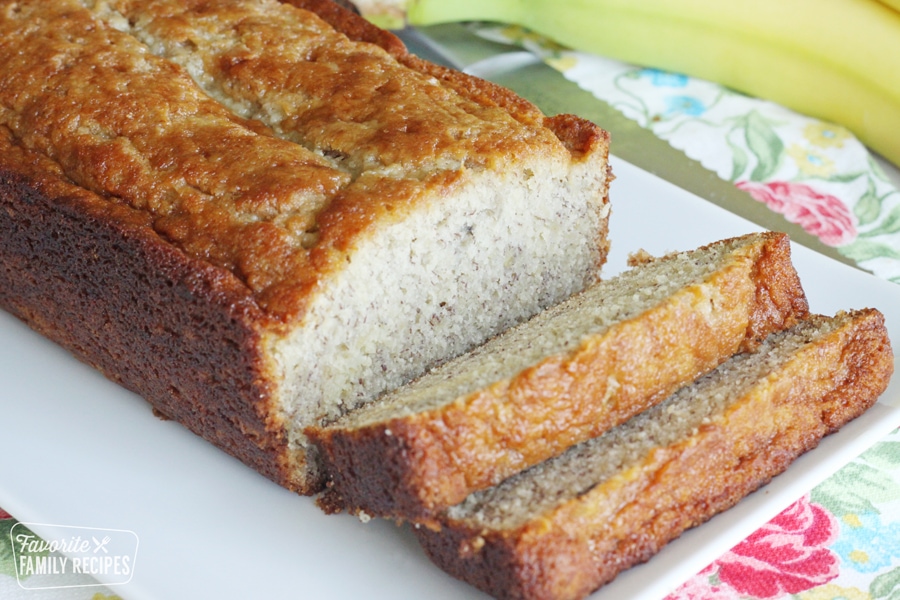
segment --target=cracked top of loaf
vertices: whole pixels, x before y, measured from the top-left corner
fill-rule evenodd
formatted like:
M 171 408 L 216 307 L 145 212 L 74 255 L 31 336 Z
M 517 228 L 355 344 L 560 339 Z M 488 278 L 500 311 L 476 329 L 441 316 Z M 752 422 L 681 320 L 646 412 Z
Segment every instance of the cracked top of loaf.
M 15 144 L 52 160 L 69 181 L 102 197 L 148 213 L 157 234 L 191 255 L 230 271 L 247 288 L 265 312 L 281 320 L 302 313 L 310 289 L 348 256 L 359 237 L 380 223 L 398 219 L 418 205 L 443 197 L 481 171 L 513 169 L 527 156 L 551 162 L 575 160 L 606 145 L 605 133 L 580 121 L 546 118 L 530 105 L 487 84 L 482 87 L 447 76 L 438 68 L 411 68 L 419 64 L 398 45 L 385 47 L 348 38 L 312 12 L 273 0 L 152 0 L 95 0 L 5 1 L 0 5 L 0 126 Z

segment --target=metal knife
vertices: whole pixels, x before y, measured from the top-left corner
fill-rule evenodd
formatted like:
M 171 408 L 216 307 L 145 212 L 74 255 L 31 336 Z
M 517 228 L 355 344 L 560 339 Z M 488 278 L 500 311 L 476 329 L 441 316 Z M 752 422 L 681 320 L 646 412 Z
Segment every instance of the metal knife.
M 571 113 L 592 121 L 610 132 L 613 154 L 657 176 L 764 228 L 788 233 L 793 241 L 846 264 L 857 266 L 854 262 L 765 206 L 655 135 L 624 116 L 619 111 L 567 79 L 560 73 L 533 55 L 518 48 L 490 41 L 475 35 L 463 25 L 454 23 L 425 27 L 410 28 L 397 32 L 411 52 L 433 62 L 461 70 L 475 69 L 474 74 L 506 87 L 532 102 L 547 114 Z M 517 53 L 512 60 L 506 55 Z

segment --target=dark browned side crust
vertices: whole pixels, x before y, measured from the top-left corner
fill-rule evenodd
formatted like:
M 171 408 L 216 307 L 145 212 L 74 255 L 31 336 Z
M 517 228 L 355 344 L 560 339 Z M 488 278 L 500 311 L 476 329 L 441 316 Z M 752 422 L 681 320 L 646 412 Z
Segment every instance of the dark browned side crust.
M 502 600 L 578 600 L 615 578 L 620 572 L 648 560 L 681 533 L 710 519 L 783 472 L 797 457 L 817 446 L 823 437 L 834 432 L 872 406 L 886 387 L 893 371 L 893 356 L 881 312 L 867 308 L 852 315 L 857 322 L 831 338 L 807 365 L 793 364 L 777 377 L 780 383 L 753 392 L 749 401 L 741 401 L 726 421 L 700 428 L 692 438 L 662 449 L 646 461 L 653 464 L 624 483 L 602 484 L 571 501 L 511 531 L 472 529 L 463 523 L 445 520 L 442 527 L 421 527 L 414 531 L 429 556 L 440 568 Z
M 710 282 L 728 299 L 722 304 L 716 326 L 682 310 L 680 301 L 610 333 L 596 336 L 587 348 L 559 358 L 552 357 L 530 368 L 502 389 L 496 386 L 467 395 L 445 407 L 362 426 L 310 428 L 307 433 L 319 449 L 330 478 L 328 496 L 319 505 L 326 510 L 342 509 L 398 519 L 425 520 L 473 492 L 601 433 L 662 400 L 680 386 L 711 369 L 739 349 L 751 349 L 770 333 L 791 326 L 808 313 L 808 302 L 791 261 L 789 240 L 786 235 L 767 231 L 743 267 L 733 266 Z M 647 367 L 647 356 L 689 355 L 693 361 L 667 361 L 671 368 Z M 598 401 L 608 395 L 607 375 L 615 377 L 622 385 L 607 401 Z M 510 412 L 501 420 L 495 416 L 498 405 Z
M 63 180 L 50 161 L 12 144 L 5 131 L 0 131 L 0 305 L 110 378 L 147 399 L 162 416 L 176 420 L 272 479 L 290 485 L 283 468 L 284 444 L 275 426 L 266 422 L 269 393 L 259 362 L 256 326 L 264 317 L 244 286 L 229 272 L 190 258 L 157 235 L 147 214 L 104 200 Z

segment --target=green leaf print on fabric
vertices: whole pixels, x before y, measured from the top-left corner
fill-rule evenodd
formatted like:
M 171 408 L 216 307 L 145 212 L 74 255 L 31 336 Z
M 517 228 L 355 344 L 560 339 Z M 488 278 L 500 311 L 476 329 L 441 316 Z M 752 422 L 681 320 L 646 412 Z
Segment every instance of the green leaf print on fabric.
M 732 140 L 726 137 L 727 144 L 732 153 L 732 172 L 729 180 L 733 182 L 738 181 L 747 169 L 749 163 L 749 159 L 748 155 L 739 144 L 734 143 Z
M 863 456 L 866 461 L 875 467 L 887 470 L 894 470 L 900 468 L 900 442 L 894 441 L 883 441 L 876 444 L 866 451 Z
M 750 176 L 752 181 L 764 181 L 771 177 L 778 167 L 784 150 L 784 144 L 772 127 L 759 113 L 753 110 L 744 118 L 745 136 L 748 148 L 758 161 Z
M 840 248 L 841 253 L 847 257 L 857 262 L 861 262 L 885 257 L 900 260 L 900 251 L 886 243 L 873 240 L 868 240 L 860 238 L 850 244 Z
M 15 563 L 15 559 L 11 542 L 10 531 L 16 521 L 12 519 L 4 519 L 0 521 L 0 574 L 16 577 Z
M 900 206 L 894 206 L 891 210 L 880 224 L 874 229 L 861 234 L 862 235 L 870 236 L 894 234 L 900 232 Z
M 871 596 L 873 600 L 900 600 L 900 566 L 890 571 L 881 574 L 874 579 L 871 584 L 869 590 Z
M 900 499 L 900 486 L 887 474 L 868 465 L 854 462 L 845 466 L 832 477 L 814 489 L 811 494 L 813 501 L 826 507 L 836 516 L 865 513 L 880 513 L 875 504 Z
M 15 557 L 10 533 L 13 527 L 17 525 L 16 529 L 16 533 L 32 533 L 27 528 L 17 522 L 15 519 L 10 518 L 8 519 L 0 519 L 0 574 L 15 577 L 17 577 Z M 38 553 L 33 553 L 32 556 L 45 556 L 49 555 L 49 551 L 45 551 Z M 28 575 L 22 575 L 19 579 L 24 579 Z
M 882 200 L 877 194 L 874 181 L 870 178 L 868 181 L 866 192 L 861 196 L 854 207 L 854 213 L 857 219 L 859 225 L 864 226 L 876 221 L 881 213 L 882 205 Z

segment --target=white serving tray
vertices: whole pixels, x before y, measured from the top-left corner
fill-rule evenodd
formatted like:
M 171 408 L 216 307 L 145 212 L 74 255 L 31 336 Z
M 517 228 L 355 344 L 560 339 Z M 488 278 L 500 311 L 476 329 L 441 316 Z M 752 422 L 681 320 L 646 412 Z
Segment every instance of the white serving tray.
M 155 418 L 146 402 L 107 380 L 7 314 L 0 311 L 0 506 L 24 522 L 134 531 L 140 542 L 131 582 L 110 588 L 127 600 L 190 598 L 240 599 L 257 598 L 439 600 L 486 598 L 482 593 L 443 574 L 426 559 L 409 530 L 381 521 L 363 523 L 348 515 L 326 516 L 308 499 L 283 490 L 177 425 Z M 591 598 L 657 600 L 900 424 L 900 384 L 896 379 L 875 407 L 803 457 L 783 475 L 730 510 L 683 536 L 647 563 L 630 570 Z M 622 270 L 627 255 L 641 247 L 654 254 L 686 249 L 759 228 L 628 164 L 614 159 L 612 250 L 606 273 Z M 872 306 L 884 311 L 893 340 L 900 340 L 900 287 L 796 246 L 793 254 L 813 311 L 830 314 L 842 309 Z M 35 526 L 37 534 L 53 535 L 53 527 Z

